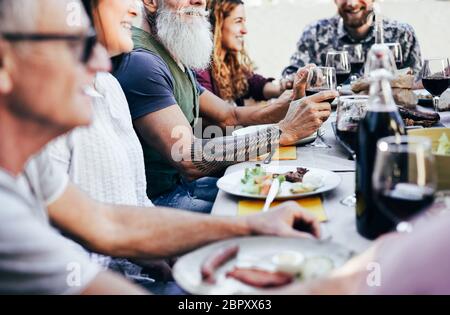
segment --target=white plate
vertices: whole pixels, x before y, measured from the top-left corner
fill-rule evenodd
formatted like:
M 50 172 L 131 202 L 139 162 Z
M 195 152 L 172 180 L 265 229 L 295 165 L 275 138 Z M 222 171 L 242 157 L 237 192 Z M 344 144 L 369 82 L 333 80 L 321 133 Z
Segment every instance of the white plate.
M 306 259 L 321 256 L 331 259 L 335 268 L 341 266 L 352 257 L 353 252 L 335 243 L 329 242 L 322 242 L 317 240 L 301 238 L 257 237 L 248 237 L 227 240 L 212 244 L 196 250 L 190 253 L 185 255 L 178 260 L 173 269 L 173 276 L 177 283 L 186 291 L 192 294 L 217 295 L 241 294 L 256 293 L 264 293 L 264 290 L 252 287 L 230 278 L 226 278 L 225 274 L 232 269 L 237 263 L 241 266 L 259 266 L 268 270 L 273 270 L 274 266 L 271 261 L 272 256 L 280 252 L 287 251 L 295 251 L 304 255 Z M 202 281 L 201 272 L 201 266 L 207 257 L 219 249 L 235 244 L 239 244 L 239 252 L 237 258 L 229 261 L 218 269 L 215 274 L 216 284 L 209 284 Z
M 324 185 L 313 192 L 293 194 L 288 191 L 287 186 L 289 183 L 283 183 L 279 193 L 275 199 L 292 199 L 314 195 L 323 193 L 334 189 L 341 183 L 341 177 L 336 173 L 326 170 L 314 168 L 308 168 L 308 170 L 324 177 Z M 241 197 L 260 199 L 266 199 L 266 196 L 249 194 L 241 191 L 241 180 L 244 176 L 246 170 L 242 170 L 225 175 L 219 179 L 217 185 L 220 189 L 230 194 Z M 265 166 L 261 164 L 266 171 L 267 172 L 281 174 L 296 170 L 296 166 L 279 166 L 273 165 Z
M 256 125 L 243 128 L 233 131 L 232 135 L 235 136 L 241 136 L 257 132 L 264 129 L 268 128 L 274 125 L 275 124 L 265 124 L 261 125 Z M 314 141 L 317 137 L 317 132 L 314 132 L 313 134 L 307 137 L 300 140 L 295 144 L 297 145 L 302 145 L 310 143 Z M 319 130 L 319 131 L 323 137 L 324 131 L 320 129 Z

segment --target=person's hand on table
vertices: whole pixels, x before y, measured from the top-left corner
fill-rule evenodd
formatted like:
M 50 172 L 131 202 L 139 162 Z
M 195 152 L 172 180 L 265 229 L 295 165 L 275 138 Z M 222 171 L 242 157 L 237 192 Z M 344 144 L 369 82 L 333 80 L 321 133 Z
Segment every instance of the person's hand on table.
M 309 237 L 313 236 L 319 239 L 320 235 L 320 225 L 316 217 L 300 207 L 297 203 L 290 201 L 291 202 L 286 202 L 264 213 L 244 217 L 250 230 L 251 234 L 258 235 L 271 235 L 285 237 Z
M 279 127 L 282 132 L 280 140 L 280 145 L 291 145 L 304 138 L 309 136 L 319 129 L 322 125 L 329 117 L 331 113 L 331 105 L 328 101 L 339 96 L 338 91 L 324 91 L 311 96 L 302 98 L 302 99 L 291 102 L 289 109 L 284 119 L 279 123 Z

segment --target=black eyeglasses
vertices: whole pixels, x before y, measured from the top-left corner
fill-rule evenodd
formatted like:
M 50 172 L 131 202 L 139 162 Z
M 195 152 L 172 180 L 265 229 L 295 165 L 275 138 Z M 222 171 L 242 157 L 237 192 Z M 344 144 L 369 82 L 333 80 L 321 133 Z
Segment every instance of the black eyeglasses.
M 22 41 L 79 41 L 83 43 L 83 47 L 82 52 L 80 57 L 80 61 L 85 64 L 89 61 L 93 54 L 93 50 L 97 43 L 97 36 L 96 31 L 92 29 L 86 34 L 81 35 L 57 34 L 49 34 L 27 33 L 0 33 L 0 36 L 4 38 L 5 40 L 13 42 Z

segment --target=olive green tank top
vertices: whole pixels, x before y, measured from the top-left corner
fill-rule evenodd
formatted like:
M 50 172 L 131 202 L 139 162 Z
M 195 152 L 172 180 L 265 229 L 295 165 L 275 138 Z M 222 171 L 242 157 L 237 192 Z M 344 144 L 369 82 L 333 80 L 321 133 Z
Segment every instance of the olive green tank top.
M 199 94 L 197 88 L 196 81 L 191 70 L 187 69 L 183 71 L 162 44 L 157 41 L 150 33 L 138 28 L 133 28 L 133 35 L 134 49 L 143 49 L 148 51 L 161 57 L 170 70 L 174 80 L 174 86 L 173 93 L 178 105 L 193 129 L 199 116 Z M 172 166 L 167 158 L 161 155 L 157 150 L 140 139 L 143 147 L 146 170 L 147 186 L 147 193 L 150 198 L 154 198 L 173 189 L 180 182 L 180 175 L 177 169 Z M 171 137 L 169 133 L 166 137 Z

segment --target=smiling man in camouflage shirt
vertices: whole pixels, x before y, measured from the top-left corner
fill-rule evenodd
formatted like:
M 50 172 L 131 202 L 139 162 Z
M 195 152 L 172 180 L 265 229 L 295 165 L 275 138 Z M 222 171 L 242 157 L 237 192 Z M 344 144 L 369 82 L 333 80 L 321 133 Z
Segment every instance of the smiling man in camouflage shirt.
M 306 27 L 297 45 L 297 50 L 291 58 L 290 65 L 282 71 L 284 77 L 296 72 L 297 69 L 309 63 L 314 63 L 318 65 L 325 65 L 326 57 L 327 52 L 331 50 L 342 50 L 344 45 L 361 43 L 366 53 L 375 42 L 375 31 L 373 25 L 373 5 L 376 0 L 334 0 L 338 9 L 338 15 L 331 18 L 320 20 Z M 403 61 L 402 68 L 411 67 L 416 74 L 421 70 L 422 64 L 420 46 L 413 28 L 408 24 L 386 19 L 383 20 L 384 43 L 393 43 L 397 42 L 401 44 L 403 55 Z

